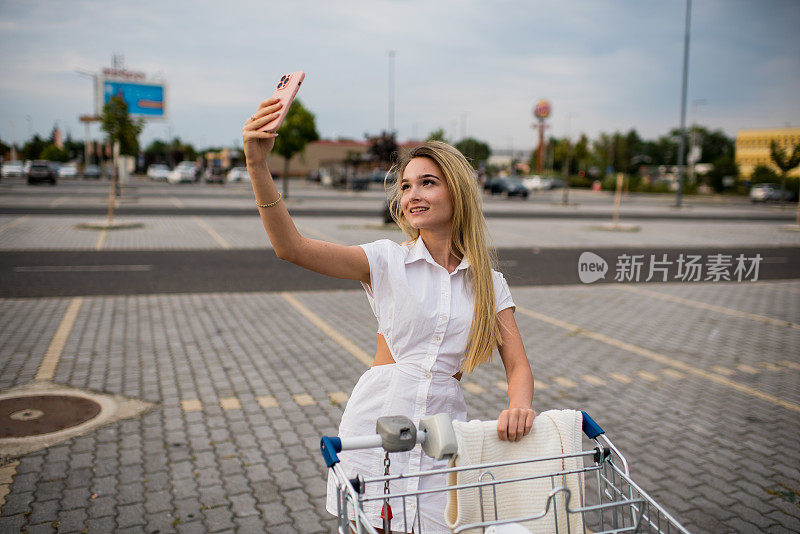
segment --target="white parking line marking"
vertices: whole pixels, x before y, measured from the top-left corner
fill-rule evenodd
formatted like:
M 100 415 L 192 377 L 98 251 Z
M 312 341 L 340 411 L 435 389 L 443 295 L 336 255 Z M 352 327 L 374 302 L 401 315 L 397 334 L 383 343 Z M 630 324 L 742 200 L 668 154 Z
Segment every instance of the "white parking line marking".
M 662 369 L 662 373 L 668 376 L 673 378 L 680 379 L 685 378 L 685 375 L 673 369 L 669 368 L 665 369 Z
M 749 365 L 744 364 L 740 364 L 736 366 L 738 370 L 750 374 L 757 374 L 761 371 Z
M 67 340 L 72 330 L 83 301 L 82 297 L 75 297 L 70 302 L 45 354 L 41 364 L 36 375 L 35 380 L 52 380 L 53 376 Z
M 779 326 L 790 327 L 794 329 L 800 330 L 800 324 L 774 318 L 733 309 L 666 294 L 637 287 L 619 285 L 621 286 L 611 286 L 621 290 L 636 293 L 663 300 L 682 304 L 688 306 L 712 311 L 736 317 L 745 318 L 764 323 Z
M 727 376 L 731 376 L 735 374 L 735 371 L 731 370 L 731 369 L 720 366 L 713 366 L 712 365 L 711 370 L 722 375 Z
M 231 245 L 223 238 L 210 226 L 205 222 L 198 217 L 194 215 L 193 220 L 207 232 L 223 249 L 230 249 Z
M 178 198 L 174 197 L 170 197 L 169 199 L 172 204 L 176 207 L 180 209 L 184 209 L 184 204 Z
M 648 381 L 654 382 L 660 380 L 659 376 L 649 372 L 647 371 L 641 370 L 636 373 L 639 377 L 640 377 Z
M 516 311 L 530 317 L 567 330 L 577 335 L 583 336 L 677 369 L 698 376 L 748 395 L 795 412 L 800 413 L 800 405 L 761 391 L 741 383 L 726 378 L 719 375 L 693 366 L 665 355 L 616 339 L 601 333 L 592 331 L 517 305 Z
M 495 381 L 497 382 L 493 382 L 493 385 L 499 389 L 500 389 L 507 392 L 508 390 L 508 385 L 506 381 Z M 534 389 L 539 386 L 539 382 L 535 382 L 535 384 Z
M 294 296 L 287 292 L 282 292 L 280 295 L 300 313 L 320 330 L 343 348 L 369 368 L 373 364 L 373 359 L 364 351 L 358 347 L 355 343 L 339 332 L 297 300 Z

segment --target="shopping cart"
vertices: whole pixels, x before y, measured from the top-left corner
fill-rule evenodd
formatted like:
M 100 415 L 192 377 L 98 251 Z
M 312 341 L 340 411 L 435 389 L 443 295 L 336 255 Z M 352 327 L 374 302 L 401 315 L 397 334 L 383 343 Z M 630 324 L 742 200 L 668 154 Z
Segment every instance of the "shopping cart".
M 582 411 L 584 434 L 596 443 L 593 449 L 575 453 L 523 460 L 430 470 L 416 473 L 369 477 L 359 475 L 350 480 L 346 475 L 336 454 L 342 451 L 382 447 L 389 453 L 411 450 L 418 442 L 429 456 L 440 459 L 456 453 L 457 445 L 449 415 L 443 414 L 421 419 L 419 432 L 409 418 L 396 416 L 378 419 L 376 435 L 344 438 L 323 436 L 320 449 L 337 488 L 337 533 L 378 534 L 363 509 L 366 502 L 377 501 L 385 506 L 391 502 L 395 508 L 394 513 L 381 513 L 385 533 L 398 531 L 424 534 L 420 513 L 409 521 L 406 504 L 413 499 L 419 511 L 419 499 L 436 492 L 479 491 L 481 520 L 452 528 L 454 533 L 468 532 L 494 534 L 541 531 L 542 521 L 549 518 L 546 530 L 554 532 L 613 533 L 632 532 L 685 533 L 689 532 L 638 486 L 629 475 L 628 462 L 589 415 Z M 497 491 L 500 485 L 520 483 L 535 478 L 549 482 L 550 489 L 543 509 L 518 517 L 498 517 Z M 448 486 L 440 489 L 389 493 L 366 492 L 368 486 L 375 485 L 388 491 L 390 481 L 430 475 L 462 472 L 474 469 L 479 473 L 474 483 Z M 528 464 L 573 459 L 572 469 L 559 469 L 535 476 L 495 480 L 493 470 L 516 464 Z M 397 503 L 401 503 L 402 510 L 397 510 Z

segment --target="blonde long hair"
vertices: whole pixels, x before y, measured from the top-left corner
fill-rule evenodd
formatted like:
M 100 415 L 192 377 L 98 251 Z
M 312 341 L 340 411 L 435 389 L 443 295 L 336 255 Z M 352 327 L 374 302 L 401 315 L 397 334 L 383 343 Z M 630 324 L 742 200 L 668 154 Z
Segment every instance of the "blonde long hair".
M 495 309 L 493 279 L 491 270 L 497 264 L 495 251 L 488 243 L 488 230 L 482 210 L 480 190 L 471 165 L 457 149 L 441 141 L 430 141 L 415 148 L 392 167 L 385 181 L 392 216 L 404 233 L 414 240 L 419 239 L 420 231 L 411 226 L 405 218 L 400 203 L 402 192 L 400 184 L 405 168 L 412 159 L 420 157 L 428 158 L 436 163 L 442 171 L 449 191 L 453 208 L 451 242 L 452 251 L 469 260 L 468 271 L 473 288 L 474 298 L 474 313 L 467 346 L 467 355 L 460 370 L 470 373 L 484 363 L 491 360 L 494 348 L 502 344 L 500 329 Z M 396 178 L 390 183 L 391 175 Z

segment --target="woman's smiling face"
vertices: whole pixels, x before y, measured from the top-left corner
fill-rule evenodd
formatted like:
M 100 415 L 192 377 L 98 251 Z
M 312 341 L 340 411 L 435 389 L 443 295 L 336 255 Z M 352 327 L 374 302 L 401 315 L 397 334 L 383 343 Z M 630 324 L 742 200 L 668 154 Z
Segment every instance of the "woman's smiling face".
M 400 188 L 402 193 L 400 201 L 403 214 L 410 225 L 417 229 L 431 229 L 450 224 L 453 212 L 452 204 L 449 191 L 442 172 L 438 165 L 428 157 L 416 157 L 411 160 L 406 167 L 401 180 Z

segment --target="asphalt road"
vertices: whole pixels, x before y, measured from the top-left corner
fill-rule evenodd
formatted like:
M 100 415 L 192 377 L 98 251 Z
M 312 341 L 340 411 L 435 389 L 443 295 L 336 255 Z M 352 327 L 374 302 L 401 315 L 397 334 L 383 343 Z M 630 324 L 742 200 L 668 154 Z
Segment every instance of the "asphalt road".
M 347 289 L 358 287 L 353 281 L 335 279 L 310 272 L 278 259 L 271 250 L 237 250 L 132 251 L 13 251 L 0 255 L 0 297 L 32 297 L 227 292 L 245 292 Z M 499 250 L 500 267 L 511 285 L 542 285 L 579 284 L 578 263 L 582 252 L 591 251 L 607 262 L 607 274 L 593 283 L 616 283 L 617 266 L 623 256 L 643 255 L 640 275 L 623 281 L 644 283 L 648 277 L 651 254 L 657 260 L 671 262 L 667 267 L 667 281 L 676 281 L 679 255 L 702 255 L 700 263 L 707 264 L 711 255 L 729 255 L 734 267 L 739 254 L 751 259 L 759 254 L 762 259 L 758 268 L 758 280 L 800 279 L 800 249 L 791 247 L 773 248 L 685 248 L 630 248 L 558 249 L 512 248 Z M 732 266 L 729 270 L 731 281 L 720 279 L 720 283 L 738 283 Z M 656 273 L 651 283 L 662 283 L 662 275 Z M 752 272 L 742 277 L 745 283 L 755 278 Z M 707 271 L 704 267 L 700 281 L 706 281 Z

